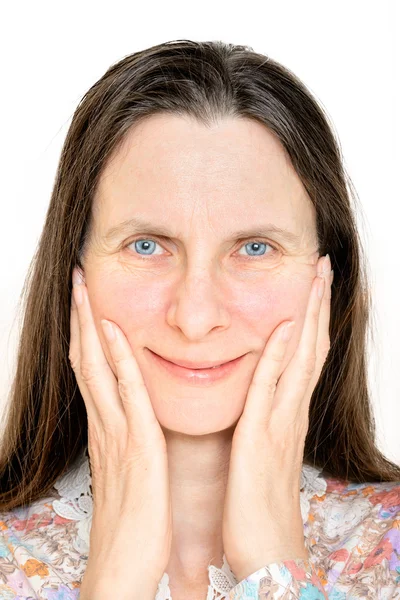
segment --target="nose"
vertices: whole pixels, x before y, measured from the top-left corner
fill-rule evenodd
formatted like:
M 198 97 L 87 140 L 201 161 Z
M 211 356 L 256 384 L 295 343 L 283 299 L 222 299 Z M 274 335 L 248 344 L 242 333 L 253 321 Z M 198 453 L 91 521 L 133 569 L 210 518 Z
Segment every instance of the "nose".
M 225 288 L 217 274 L 210 269 L 187 272 L 177 286 L 175 292 L 175 296 L 170 306 L 167 317 L 170 326 L 180 328 L 184 336 L 189 340 L 198 341 L 206 337 L 211 331 L 228 327 L 230 323 L 230 316 L 225 301 Z

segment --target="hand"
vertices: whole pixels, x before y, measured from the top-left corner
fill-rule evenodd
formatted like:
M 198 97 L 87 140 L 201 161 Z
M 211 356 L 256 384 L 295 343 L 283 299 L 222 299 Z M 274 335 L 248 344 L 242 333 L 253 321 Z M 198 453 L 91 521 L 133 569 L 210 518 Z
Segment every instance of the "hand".
M 255 371 L 247 396 L 244 410 L 234 431 L 224 509 L 222 534 L 225 556 L 238 581 L 270 563 L 299 558 L 309 559 L 305 546 L 300 505 L 300 486 L 305 440 L 309 423 L 309 404 L 330 348 L 329 330 L 331 293 L 331 267 L 329 259 L 324 275 L 314 278 L 301 337 L 295 353 L 281 375 L 281 367 L 288 341 L 281 336 L 288 322 L 281 323 L 270 337 Z M 319 299 L 318 290 L 321 283 L 323 287 L 323 297 Z M 316 265 L 321 268 L 324 256 Z
M 89 598 L 106 597 L 110 588 L 120 598 L 130 598 L 140 590 L 142 598 L 154 598 L 161 578 L 169 561 L 172 535 L 172 517 L 166 444 L 164 435 L 154 412 L 140 371 L 129 343 L 120 328 L 113 323 L 117 336 L 107 341 L 117 373 L 115 377 L 104 353 L 94 322 L 86 286 L 82 283 L 74 286 L 70 322 L 71 334 L 69 358 L 86 407 L 88 419 L 88 446 L 92 476 L 93 499 L 94 503 L 88 563 L 82 582 L 81 593 Z

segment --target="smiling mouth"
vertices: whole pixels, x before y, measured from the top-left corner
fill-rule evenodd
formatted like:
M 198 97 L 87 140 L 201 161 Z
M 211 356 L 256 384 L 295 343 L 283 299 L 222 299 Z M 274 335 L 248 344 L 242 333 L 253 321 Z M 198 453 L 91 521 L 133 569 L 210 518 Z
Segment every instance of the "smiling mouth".
M 194 363 L 182 360 L 174 360 L 168 359 L 162 355 L 156 354 L 161 358 L 166 361 L 177 366 L 190 370 L 206 370 L 215 369 L 228 364 L 236 360 L 242 356 L 240 356 L 226 361 L 220 362 L 216 364 L 208 363 Z M 197 366 L 200 364 L 201 366 Z
M 239 356 L 238 358 L 216 365 L 201 368 L 192 366 L 188 367 L 182 366 L 168 360 L 154 352 L 148 349 L 150 353 L 156 361 L 172 375 L 188 383 L 193 385 L 208 384 L 218 381 L 228 376 L 229 374 L 234 372 L 246 355 Z

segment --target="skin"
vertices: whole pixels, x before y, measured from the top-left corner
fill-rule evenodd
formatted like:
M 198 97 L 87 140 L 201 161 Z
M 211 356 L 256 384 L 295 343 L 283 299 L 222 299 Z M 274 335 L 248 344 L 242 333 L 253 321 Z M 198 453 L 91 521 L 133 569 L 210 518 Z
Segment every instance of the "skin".
M 244 407 L 250 383 L 268 339 L 281 321 L 295 320 L 294 331 L 281 366 L 282 373 L 295 352 L 301 335 L 312 283 L 317 273 L 318 249 L 314 208 L 283 147 L 274 135 L 261 124 L 250 120 L 226 119 L 209 129 L 188 118 L 157 114 L 131 130 L 124 143 L 103 171 L 93 205 L 93 230 L 83 265 L 86 284 L 97 331 L 105 353 L 115 375 L 116 371 L 100 322 L 104 318 L 116 322 L 127 337 L 141 371 L 156 415 L 164 432 L 167 444 L 173 512 L 173 539 L 170 559 L 167 570 L 172 583 L 179 580 L 181 588 L 204 589 L 208 583 L 207 565 L 222 566 L 223 550 L 221 524 L 233 433 Z M 246 354 L 239 368 L 230 376 L 210 386 L 194 386 L 178 381 L 153 363 L 148 348 L 167 358 L 226 361 Z M 155 225 L 169 227 L 170 240 L 161 239 L 146 232 L 122 233 L 112 240 L 106 240 L 106 232 L 112 227 L 138 214 Z M 291 247 L 278 233 L 228 241 L 234 231 L 270 222 L 297 235 L 299 240 Z M 258 249 L 253 246 L 256 241 L 265 245 Z

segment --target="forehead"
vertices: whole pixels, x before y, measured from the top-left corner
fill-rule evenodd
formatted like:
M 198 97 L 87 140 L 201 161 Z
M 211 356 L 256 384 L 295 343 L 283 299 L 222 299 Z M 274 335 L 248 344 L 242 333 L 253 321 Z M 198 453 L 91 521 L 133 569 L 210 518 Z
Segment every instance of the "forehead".
M 160 114 L 149 118 L 130 129 L 121 145 L 106 165 L 101 176 L 95 200 L 101 226 L 108 227 L 138 214 L 144 218 L 157 217 L 157 224 L 167 225 L 177 219 L 183 224 L 194 217 L 201 227 L 202 218 L 219 230 L 226 224 L 229 231 L 239 223 L 256 224 L 257 220 L 270 222 L 298 233 L 315 230 L 315 210 L 284 148 L 275 135 L 262 124 L 250 119 L 227 118 L 209 128 L 190 117 Z

